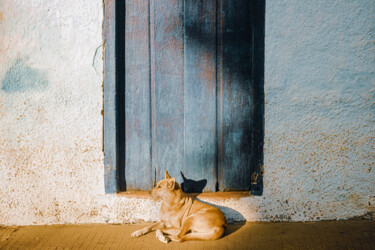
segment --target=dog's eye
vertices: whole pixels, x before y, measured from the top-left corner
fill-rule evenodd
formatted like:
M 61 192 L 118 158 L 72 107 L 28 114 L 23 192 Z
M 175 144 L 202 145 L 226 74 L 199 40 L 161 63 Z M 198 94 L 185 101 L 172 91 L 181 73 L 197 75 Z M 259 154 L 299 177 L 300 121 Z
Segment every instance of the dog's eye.
M 160 184 L 159 186 L 158 184 L 157 188 L 161 188 Z

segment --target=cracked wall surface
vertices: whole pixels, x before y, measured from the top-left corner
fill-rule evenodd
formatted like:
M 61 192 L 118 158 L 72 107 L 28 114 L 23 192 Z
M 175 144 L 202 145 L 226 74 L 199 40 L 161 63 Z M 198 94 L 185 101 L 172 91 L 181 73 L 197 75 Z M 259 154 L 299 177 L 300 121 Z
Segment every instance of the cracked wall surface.
M 229 220 L 288 221 L 302 221 L 343 219 L 374 214 L 375 192 L 375 121 L 375 2 L 370 0 L 356 1 L 328 1 L 287 0 L 266 2 L 265 59 L 265 136 L 264 159 L 264 196 L 222 200 L 204 199 L 222 208 Z M 0 4 L 0 224 L 14 225 L 74 223 L 128 223 L 157 220 L 159 203 L 149 199 L 126 197 L 104 193 L 103 134 L 103 85 L 102 34 L 103 5 L 101 1 L 83 0 L 79 1 L 35 0 L 2 0 Z

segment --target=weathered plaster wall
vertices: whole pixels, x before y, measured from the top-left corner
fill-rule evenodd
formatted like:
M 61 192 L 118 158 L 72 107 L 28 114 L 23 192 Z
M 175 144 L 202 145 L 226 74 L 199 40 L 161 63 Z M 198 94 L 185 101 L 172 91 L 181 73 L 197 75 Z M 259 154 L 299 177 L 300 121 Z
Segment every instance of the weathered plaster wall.
M 0 224 L 33 224 L 75 222 L 79 216 L 84 217 L 86 213 L 92 213 L 94 198 L 103 194 L 102 114 L 102 67 L 101 52 L 95 53 L 102 43 L 102 1 L 14 0 L 0 1 L 0 10 L 2 18 L 0 25 L 0 195 Z
M 371 0 L 351 1 L 328 1 L 287 0 L 283 1 L 267 1 L 266 12 L 265 79 L 266 115 L 264 195 L 260 197 L 213 201 L 222 208 L 230 220 L 289 220 L 293 221 L 345 219 L 374 212 L 375 192 L 375 121 L 375 2 Z M 102 143 L 103 120 L 102 115 L 102 2 L 89 0 L 72 1 L 40 0 L 2 0 L 0 4 L 0 224 L 10 225 L 68 223 L 135 222 L 141 220 L 157 220 L 157 203 L 147 199 L 126 198 L 121 196 L 105 194 Z
M 265 167 L 266 196 L 271 196 L 263 206 L 278 210 L 278 214 L 296 220 L 342 219 L 365 214 L 370 210 L 369 203 L 374 202 L 375 190 L 375 121 L 375 2 L 370 0 L 352 1 L 311 1 L 289 0 L 287 1 L 268 1 L 266 14 L 265 77 L 266 110 Z

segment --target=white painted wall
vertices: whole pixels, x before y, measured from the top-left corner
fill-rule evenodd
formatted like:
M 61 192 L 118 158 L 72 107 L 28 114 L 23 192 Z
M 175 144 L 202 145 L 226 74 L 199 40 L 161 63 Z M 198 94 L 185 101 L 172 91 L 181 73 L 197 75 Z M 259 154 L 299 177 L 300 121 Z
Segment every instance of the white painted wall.
M 375 200 L 375 96 L 375 2 L 371 0 L 351 1 L 331 1 L 286 0 L 282 1 L 266 1 L 265 107 L 265 171 L 263 196 L 217 201 L 211 201 L 221 206 L 229 219 L 308 221 L 312 220 L 345 219 L 373 213 Z M 0 224 L 11 225 L 71 223 L 137 222 L 143 220 L 157 220 L 157 203 L 147 199 L 132 199 L 105 193 L 102 142 L 103 118 L 101 113 L 103 104 L 102 97 L 102 35 L 103 5 L 101 1 L 87 0 L 1 0 L 0 5 Z

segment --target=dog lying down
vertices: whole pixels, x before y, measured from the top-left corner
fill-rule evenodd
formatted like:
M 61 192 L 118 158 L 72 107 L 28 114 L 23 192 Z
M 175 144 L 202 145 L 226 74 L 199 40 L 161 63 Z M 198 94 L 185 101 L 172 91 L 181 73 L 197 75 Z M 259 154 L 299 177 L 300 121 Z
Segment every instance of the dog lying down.
M 203 203 L 193 199 L 185 194 L 178 183 L 176 183 L 175 178 L 171 178 L 166 170 L 165 174 L 165 178 L 158 183 L 156 187 L 152 189 L 151 194 L 154 198 L 161 198 L 162 202 L 160 210 L 160 222 L 158 222 L 135 232 L 130 235 L 133 237 L 138 237 L 155 230 L 157 238 L 164 243 L 168 243 L 170 240 L 179 242 L 191 240 L 214 240 L 218 239 L 224 234 L 227 224 L 224 214 L 217 208 Z

